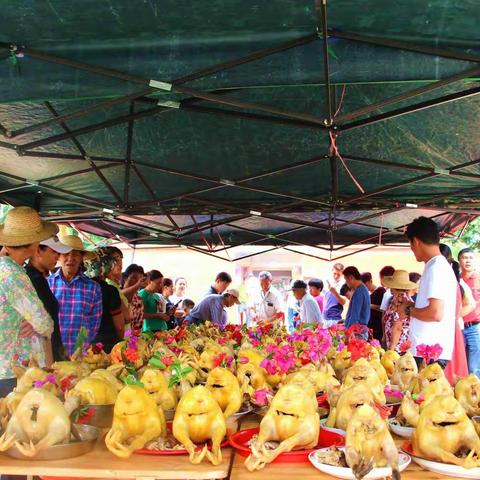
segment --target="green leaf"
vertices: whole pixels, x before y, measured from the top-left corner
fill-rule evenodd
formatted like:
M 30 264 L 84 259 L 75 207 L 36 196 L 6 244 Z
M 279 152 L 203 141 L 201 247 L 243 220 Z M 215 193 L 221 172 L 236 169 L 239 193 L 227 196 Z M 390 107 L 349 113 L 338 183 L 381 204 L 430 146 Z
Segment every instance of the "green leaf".
M 148 363 L 148 366 L 151 367 L 159 369 L 163 369 L 162 370 L 166 368 L 166 366 L 161 360 L 159 352 L 156 352 L 154 356 L 152 357 Z
M 168 388 L 171 388 L 177 384 L 180 383 L 180 377 L 177 375 L 172 375 L 169 380 Z
M 149 331 L 145 331 L 140 334 L 140 338 L 144 339 L 148 341 L 152 340 L 156 337 L 154 337 L 154 333 Z
M 143 388 L 144 386 L 144 384 L 138 380 L 138 379 L 135 375 L 129 374 L 131 375 L 122 376 L 121 379 L 126 385 L 133 386 L 138 386 Z
M 85 344 L 88 340 L 88 331 L 85 327 L 81 327 L 77 336 L 75 343 L 75 347 L 74 349 L 75 351 L 79 349 L 82 350 Z

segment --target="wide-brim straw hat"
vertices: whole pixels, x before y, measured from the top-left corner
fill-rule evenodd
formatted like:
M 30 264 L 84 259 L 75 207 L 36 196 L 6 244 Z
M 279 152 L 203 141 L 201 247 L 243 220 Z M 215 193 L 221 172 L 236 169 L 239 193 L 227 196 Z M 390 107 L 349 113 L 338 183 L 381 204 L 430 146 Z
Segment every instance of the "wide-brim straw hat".
M 84 253 L 84 259 L 89 260 L 95 258 L 96 254 L 92 251 L 87 251 L 82 241 L 78 236 L 74 235 L 64 235 L 59 237 L 60 241 L 65 245 L 70 246 L 72 250 L 76 250 Z
M 42 220 L 37 211 L 30 207 L 16 207 L 7 212 L 5 219 L 4 224 L 0 226 L 0 245 L 8 247 L 13 247 L 17 246 L 28 245 L 45 240 L 55 235 L 59 230 L 56 224 Z
M 385 277 L 382 280 L 384 286 L 395 289 L 402 290 L 416 290 L 419 286 L 414 282 L 410 281 L 408 272 L 404 270 L 395 270 L 394 274 L 393 276 Z

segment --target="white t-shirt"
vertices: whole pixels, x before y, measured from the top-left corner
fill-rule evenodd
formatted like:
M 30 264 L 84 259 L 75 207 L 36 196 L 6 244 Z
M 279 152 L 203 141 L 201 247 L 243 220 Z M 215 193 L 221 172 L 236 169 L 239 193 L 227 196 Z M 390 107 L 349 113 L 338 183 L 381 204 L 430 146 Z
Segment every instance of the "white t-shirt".
M 385 292 L 383 296 L 380 308 L 380 310 L 384 312 L 387 310 L 390 303 L 390 301 L 393 296 L 389 287 Z
M 266 293 L 261 289 L 255 293 L 252 307 L 254 308 L 257 315 L 257 320 L 261 321 L 266 320 L 285 310 L 283 299 L 281 294 L 273 285 Z
M 301 322 L 308 323 L 323 323 L 323 316 L 320 310 L 318 303 L 313 296 L 307 293 L 300 302 L 300 311 L 299 313 Z
M 410 351 L 415 357 L 416 353 L 416 347 L 421 344 L 432 345 L 439 343 L 443 349 L 440 358 L 446 360 L 451 360 L 454 346 L 455 328 L 455 321 L 457 294 L 457 281 L 452 268 L 445 258 L 441 254 L 432 258 L 426 263 L 424 271 L 421 278 L 415 304 L 415 308 L 423 308 L 429 306 L 429 298 L 433 298 L 443 300 L 444 305 L 443 318 L 438 322 L 431 322 L 421 321 L 413 317 L 411 318 L 410 327 L 410 336 L 411 346 Z

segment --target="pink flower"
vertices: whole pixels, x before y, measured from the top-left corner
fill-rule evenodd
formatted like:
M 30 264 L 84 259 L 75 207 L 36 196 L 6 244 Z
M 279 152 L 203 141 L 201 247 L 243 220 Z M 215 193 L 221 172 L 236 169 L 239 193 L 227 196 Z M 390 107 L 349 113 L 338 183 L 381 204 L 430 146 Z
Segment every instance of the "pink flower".
M 260 363 L 260 367 L 264 368 L 267 372 L 269 375 L 273 375 L 276 373 L 276 369 L 277 370 L 275 361 L 274 361 L 270 359 L 265 359 Z
M 174 342 L 175 341 L 175 337 L 173 336 L 169 336 L 163 340 L 163 343 L 166 345 L 168 345 Z
M 258 405 L 262 406 L 268 404 L 268 396 L 270 396 L 273 394 L 268 389 L 264 388 L 264 389 L 254 391 L 254 395 L 253 402 Z
M 434 362 L 438 360 L 443 350 L 443 348 L 438 344 L 432 345 L 430 346 L 425 344 L 417 345 L 416 351 L 417 355 L 421 357 L 426 361 L 427 365 L 432 362 Z
M 379 348 L 381 346 L 379 341 L 376 339 L 372 339 L 374 340 L 371 340 L 370 344 L 375 348 Z
M 275 353 L 277 350 L 278 346 L 273 344 L 268 344 L 266 347 L 266 352 L 270 354 L 273 353 Z
M 238 358 L 238 363 L 243 364 L 241 365 L 249 363 L 249 359 L 246 357 L 243 356 Z

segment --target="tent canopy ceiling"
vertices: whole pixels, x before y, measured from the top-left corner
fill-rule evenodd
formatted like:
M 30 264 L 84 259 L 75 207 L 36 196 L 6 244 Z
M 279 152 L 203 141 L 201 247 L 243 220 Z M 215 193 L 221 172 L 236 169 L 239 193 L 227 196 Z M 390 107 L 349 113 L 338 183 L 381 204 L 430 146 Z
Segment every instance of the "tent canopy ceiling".
M 341 246 L 361 242 L 400 242 L 403 226 L 422 213 L 437 219 L 445 233 L 463 225 L 480 211 L 480 142 L 477 132 L 480 119 L 480 41 L 478 35 L 478 1 L 466 0 L 460 4 L 441 0 L 396 2 L 339 0 L 324 3 L 315 0 L 229 1 L 189 2 L 181 0 L 111 1 L 82 0 L 76 8 L 62 0 L 39 2 L 12 0 L 1 10 L 0 33 L 0 201 L 36 206 L 45 217 L 74 223 L 88 232 L 122 238 L 131 243 L 185 243 L 211 252 L 242 244 Z

